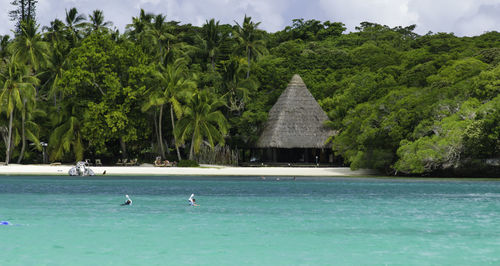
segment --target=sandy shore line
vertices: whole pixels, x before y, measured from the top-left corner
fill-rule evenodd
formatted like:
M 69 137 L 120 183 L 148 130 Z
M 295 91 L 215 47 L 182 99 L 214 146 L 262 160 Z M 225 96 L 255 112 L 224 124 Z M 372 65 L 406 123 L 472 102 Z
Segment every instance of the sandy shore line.
M 127 167 L 113 166 L 89 167 L 94 171 L 97 176 L 102 175 L 105 171 L 105 175 L 133 175 L 156 176 L 296 176 L 329 177 L 352 176 L 372 176 L 377 174 L 369 170 L 361 170 L 353 171 L 348 168 L 343 167 L 339 168 L 309 167 L 233 167 L 206 165 L 194 168 L 170 167 L 155 167 L 151 165 L 143 165 L 141 166 L 131 166 Z M 4 165 L 0 166 L 0 175 L 58 175 L 63 176 L 68 175 L 68 172 L 72 165 L 28 165 L 10 164 L 7 166 Z

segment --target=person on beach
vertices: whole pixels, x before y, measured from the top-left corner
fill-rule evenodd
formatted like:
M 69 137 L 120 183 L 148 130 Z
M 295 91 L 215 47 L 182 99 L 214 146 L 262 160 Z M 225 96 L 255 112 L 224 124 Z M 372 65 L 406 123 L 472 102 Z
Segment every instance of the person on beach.
M 127 199 L 122 205 L 121 203 L 121 206 L 130 205 L 132 205 L 132 201 L 128 195 L 125 195 Z
M 198 206 L 200 205 L 196 204 L 196 201 L 194 197 L 194 194 L 191 194 L 190 198 L 188 199 L 190 206 Z

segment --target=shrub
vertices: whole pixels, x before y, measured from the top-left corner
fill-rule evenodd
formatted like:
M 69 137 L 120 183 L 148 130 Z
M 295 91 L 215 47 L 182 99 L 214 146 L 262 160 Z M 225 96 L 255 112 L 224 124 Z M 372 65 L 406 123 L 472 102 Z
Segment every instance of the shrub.
M 199 167 L 199 165 L 196 161 L 190 160 L 182 160 L 176 165 L 179 167 Z

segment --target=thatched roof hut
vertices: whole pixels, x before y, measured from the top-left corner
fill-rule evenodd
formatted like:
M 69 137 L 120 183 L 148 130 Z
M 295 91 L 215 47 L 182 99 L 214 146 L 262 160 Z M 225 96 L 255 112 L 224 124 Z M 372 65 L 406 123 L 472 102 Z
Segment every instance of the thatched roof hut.
M 299 75 L 295 74 L 292 78 L 287 88 L 281 95 L 276 103 L 269 112 L 268 119 L 263 132 L 257 142 L 257 148 L 283 148 L 287 149 L 298 148 L 318 148 L 320 149 L 328 147 L 325 144 L 327 138 L 333 135 L 334 131 L 325 127 L 323 124 L 328 118 L 326 114 L 319 105 L 314 98 Z

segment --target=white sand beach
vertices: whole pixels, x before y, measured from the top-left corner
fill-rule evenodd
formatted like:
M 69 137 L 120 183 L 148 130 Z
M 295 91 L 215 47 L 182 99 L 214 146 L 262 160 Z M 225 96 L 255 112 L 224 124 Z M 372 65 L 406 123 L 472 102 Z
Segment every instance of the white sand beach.
M 179 167 L 155 167 L 147 164 L 139 166 L 129 166 L 125 167 L 119 166 L 110 166 L 90 167 L 97 176 L 105 174 L 106 175 L 133 175 L 156 176 L 258 176 L 273 176 L 277 177 L 282 176 L 305 177 L 328 177 L 351 176 L 372 176 L 377 174 L 373 171 L 369 170 L 361 170 L 353 171 L 345 167 L 333 168 L 323 167 L 236 167 L 208 165 L 203 165 L 200 167 L 187 168 Z M 0 175 L 58 175 L 65 176 L 73 165 L 32 165 L 11 164 L 0 166 Z

